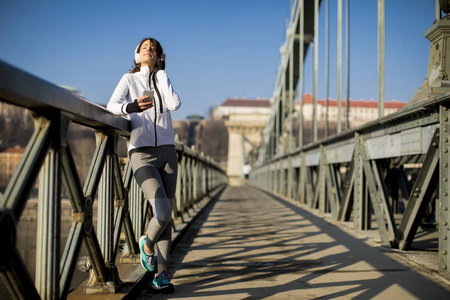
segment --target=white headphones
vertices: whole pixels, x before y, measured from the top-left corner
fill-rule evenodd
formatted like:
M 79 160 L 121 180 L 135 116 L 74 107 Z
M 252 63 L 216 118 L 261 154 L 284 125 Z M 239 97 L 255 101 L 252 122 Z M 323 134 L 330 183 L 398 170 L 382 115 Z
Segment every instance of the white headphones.
M 139 44 L 138 45 L 135 50 L 135 63 L 138 64 L 140 63 L 140 56 L 138 52 Z

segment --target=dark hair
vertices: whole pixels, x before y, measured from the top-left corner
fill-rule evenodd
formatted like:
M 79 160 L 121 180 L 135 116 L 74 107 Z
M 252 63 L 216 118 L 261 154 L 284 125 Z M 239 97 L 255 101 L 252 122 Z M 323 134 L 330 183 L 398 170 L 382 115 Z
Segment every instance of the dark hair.
M 152 46 L 153 45 L 156 49 L 156 53 L 158 58 L 162 56 L 164 52 L 162 47 L 161 45 L 156 39 L 152 38 L 145 38 L 141 40 L 137 49 L 137 53 L 139 53 L 142 45 L 145 41 L 150 40 Z M 131 72 L 129 73 L 135 73 L 140 71 L 141 64 L 136 64 L 135 60 L 133 58 L 133 64 L 132 69 L 128 70 Z

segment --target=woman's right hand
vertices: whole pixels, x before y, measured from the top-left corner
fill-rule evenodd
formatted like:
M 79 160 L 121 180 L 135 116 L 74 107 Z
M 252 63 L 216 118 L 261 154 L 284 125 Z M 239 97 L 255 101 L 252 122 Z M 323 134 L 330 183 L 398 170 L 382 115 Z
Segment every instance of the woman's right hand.
M 139 107 L 142 111 L 144 111 L 148 109 L 153 107 L 154 106 L 154 102 L 153 100 L 149 101 L 148 100 L 149 97 L 147 96 L 141 96 L 136 99 Z

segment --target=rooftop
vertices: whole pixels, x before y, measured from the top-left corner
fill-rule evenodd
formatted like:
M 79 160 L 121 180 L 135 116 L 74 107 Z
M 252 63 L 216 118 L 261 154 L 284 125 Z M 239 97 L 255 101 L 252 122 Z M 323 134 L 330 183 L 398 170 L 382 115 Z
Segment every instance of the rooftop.
M 248 99 L 244 97 L 240 99 L 236 98 L 230 99 L 225 100 L 221 106 L 246 107 L 270 107 L 270 101 L 264 98 L 262 99 Z M 356 100 L 350 99 L 349 107 L 355 107 L 378 108 L 378 101 L 374 100 Z M 394 100 L 392 101 L 385 101 L 385 108 L 392 108 L 399 109 L 403 108 L 407 103 Z M 303 99 L 303 104 L 312 104 L 313 98 L 311 93 L 305 93 Z M 338 107 L 338 101 L 334 99 L 329 99 L 329 107 Z M 318 99 L 317 101 L 319 105 L 325 106 L 327 102 L 323 99 Z M 341 100 L 341 104 L 344 108 L 346 105 L 346 100 Z M 299 99 L 295 102 L 298 103 Z
M 7 148 L 6 150 L 1 153 L 23 153 L 25 152 L 25 148 Z
M 352 107 L 359 107 L 374 108 L 378 107 L 378 101 L 374 100 L 354 100 L 350 99 L 349 106 Z M 394 108 L 399 109 L 403 108 L 406 104 L 405 102 L 401 102 L 394 100 L 392 101 L 385 101 L 384 105 L 386 109 L 387 108 Z M 313 99 L 312 94 L 310 93 L 306 93 L 303 98 L 303 104 L 311 104 Z M 338 107 L 338 101 L 333 99 L 329 99 L 329 107 Z M 326 106 L 326 100 L 318 99 L 317 101 L 319 105 Z M 346 100 L 341 100 L 342 107 L 346 106 Z
M 232 99 L 228 99 L 220 106 L 226 106 L 253 107 L 270 107 L 270 101 L 265 99 L 256 99 L 252 100 L 245 98 L 239 99 L 236 98 Z

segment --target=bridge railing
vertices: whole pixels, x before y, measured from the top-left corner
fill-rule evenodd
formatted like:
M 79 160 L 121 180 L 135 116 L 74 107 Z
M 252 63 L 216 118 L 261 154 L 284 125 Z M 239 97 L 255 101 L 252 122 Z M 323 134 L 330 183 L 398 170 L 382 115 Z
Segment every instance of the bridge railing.
M 447 74 L 445 63 L 433 63 L 432 59 L 440 61 L 448 57 L 448 52 L 439 50 L 441 41 L 446 39 L 443 28 L 450 25 L 448 17 L 440 18 L 440 3 L 444 3 L 448 14 L 448 1 L 436 1 L 436 15 L 436 21 L 425 34 L 432 43 L 428 79 L 415 95 L 412 102 L 399 111 L 385 116 L 384 107 L 384 0 L 378 0 L 379 56 L 379 119 L 358 127 L 350 128 L 349 117 L 349 96 L 347 84 L 347 99 L 346 130 L 341 129 L 341 82 L 343 1 L 338 1 L 338 94 L 337 135 L 328 135 L 328 103 L 326 109 L 325 139 L 318 139 L 317 108 L 318 85 L 319 9 L 321 3 L 325 3 L 325 19 L 328 19 L 328 0 L 297 0 L 292 7 L 291 19 L 286 32 L 286 42 L 282 49 L 281 63 L 273 96 L 271 117 L 263 133 L 258 159 L 249 176 L 250 183 L 297 201 L 323 213 L 330 213 L 335 220 L 352 221 L 356 229 L 369 229 L 376 226 L 383 243 L 402 249 L 409 249 L 420 224 L 435 226 L 439 229 L 439 271 L 450 274 L 449 203 L 450 187 L 449 182 L 449 117 L 450 100 L 447 77 L 440 77 L 434 74 Z M 305 126 L 303 118 L 303 96 L 299 97 L 301 106 L 297 112 L 294 108 L 297 85 L 299 95 L 304 95 L 304 62 L 306 51 L 313 51 L 313 98 L 311 143 L 306 143 L 303 135 Z M 376 217 L 376 225 L 372 225 L 372 215 Z M 345 16 L 349 15 L 348 6 L 349 2 L 345 0 L 347 10 Z M 329 83 L 327 78 L 324 89 L 328 89 Z M 298 137 L 295 133 L 294 125 L 298 127 Z M 329 46 L 324 48 L 328 57 Z M 349 70 L 347 57 L 347 83 Z M 327 22 L 325 32 L 330 32 Z M 297 113 L 298 125 L 294 122 Z
M 353 221 L 355 229 L 370 229 L 372 212 L 376 215 L 377 228 L 382 242 L 404 250 L 409 248 L 420 225 L 428 218 L 439 227 L 439 269 L 443 272 L 449 272 L 450 262 L 449 253 L 449 230 L 450 214 L 449 210 L 450 178 L 449 163 L 450 95 L 443 96 L 413 104 L 397 112 L 364 125 L 307 145 L 300 149 L 265 161 L 263 165 L 254 168 L 249 177 L 250 183 L 292 199 L 322 213 L 330 213 L 334 219 L 342 221 Z M 393 214 L 403 211 L 399 224 Z
M 129 138 L 130 124 L 125 118 L 113 115 L 105 109 L 69 91 L 44 81 L 5 63 L 0 61 L 0 100 L 29 109 L 34 119 L 35 129 L 21 160 L 5 191 L 0 203 L 0 266 L 3 282 L 13 298 L 36 299 L 58 299 L 67 297 L 78 254 L 83 242 L 89 258 L 90 277 L 85 293 L 114 293 L 120 288 L 121 282 L 116 263 L 121 235 L 125 232 L 126 241 L 120 262 L 139 263 L 139 248 L 137 242 L 151 216 L 151 208 L 134 180 L 129 162 L 122 171 L 117 153 L 117 145 L 119 138 Z M 213 161 L 178 142 L 176 146 L 179 164 L 177 192 L 173 213 L 175 224 L 184 222 L 187 213 L 197 203 L 227 183 L 226 173 Z M 34 277 L 28 271 L 16 246 L 17 226 L 30 192 L 39 176 L 36 257 L 36 273 Z M 83 188 L 76 169 L 76 164 L 69 145 L 67 134 L 71 121 L 93 129 L 96 136 L 96 148 Z M 72 205 L 72 224 L 65 247 L 61 249 L 60 219 L 62 185 Z M 93 204 L 98 201 L 97 231 L 93 225 Z

